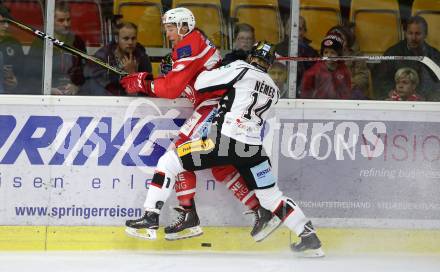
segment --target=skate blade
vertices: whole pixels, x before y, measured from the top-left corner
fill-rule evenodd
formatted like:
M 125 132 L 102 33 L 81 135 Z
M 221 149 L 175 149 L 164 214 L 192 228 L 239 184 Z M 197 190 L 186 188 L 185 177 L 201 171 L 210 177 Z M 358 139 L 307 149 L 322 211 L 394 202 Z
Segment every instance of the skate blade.
M 253 237 L 256 242 L 260 242 L 267 238 L 270 234 L 271 234 L 280 226 L 282 222 L 277 216 L 273 216 L 273 218 L 268 222 L 266 227 L 261 230 L 260 232 L 253 236 Z
M 128 227 L 125 230 L 126 234 L 131 237 L 144 240 L 156 240 L 157 238 L 156 230 L 154 229 L 136 229 Z
M 203 234 L 203 231 L 201 227 L 200 226 L 196 226 L 196 227 L 189 228 L 177 233 L 175 233 L 165 234 L 165 239 L 169 241 L 173 241 L 178 240 L 190 238 L 200 236 Z
M 305 258 L 320 258 L 325 257 L 325 254 L 321 247 L 317 249 L 310 249 L 300 252 L 295 252 L 294 250 L 294 254 L 298 257 Z

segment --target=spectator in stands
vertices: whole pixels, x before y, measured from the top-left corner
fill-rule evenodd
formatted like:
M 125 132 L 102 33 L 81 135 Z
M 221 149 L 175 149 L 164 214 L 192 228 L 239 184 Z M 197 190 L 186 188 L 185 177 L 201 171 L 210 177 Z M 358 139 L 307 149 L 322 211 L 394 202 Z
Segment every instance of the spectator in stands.
M 123 15 L 121 14 L 113 14 L 111 18 L 111 25 L 112 35 L 111 42 L 116 41 L 117 39 L 119 29 L 119 25 L 123 22 Z
M 329 61 L 321 61 L 313 65 L 310 69 L 306 71 L 302 80 L 301 89 L 301 98 L 330 99 L 351 99 L 352 96 L 351 91 L 351 77 L 348 69 L 343 62 Z M 321 54 L 325 57 L 334 57 L 342 55 L 343 49 L 343 40 L 338 34 L 332 34 L 325 37 L 321 44 Z
M 136 24 L 129 22 L 120 22 L 118 26 L 116 41 L 109 44 L 103 47 L 96 52 L 95 57 L 103 60 L 112 66 L 117 67 L 129 73 L 144 72 L 153 72 L 149 58 L 143 45 L 137 43 L 137 38 L 138 30 Z M 91 62 L 86 65 L 86 73 L 89 78 L 84 88 L 84 94 L 93 95 L 126 95 L 124 88 L 119 83 L 120 79 L 119 75 L 100 66 Z
M 298 56 L 305 57 L 315 57 L 319 56 L 316 50 L 310 46 L 311 41 L 306 37 L 307 31 L 307 25 L 304 17 L 300 16 L 299 19 L 298 54 Z M 285 56 L 289 56 L 290 35 L 291 29 L 291 20 L 292 19 L 288 18 L 284 26 L 284 37 L 283 41 L 276 45 L 276 51 L 278 55 Z M 306 63 L 309 69 L 311 67 L 310 63 Z
M 3 77 L 3 81 L 4 93 L 10 93 L 19 94 L 24 93 L 23 82 L 25 79 L 24 72 L 25 62 L 23 51 L 20 42 L 8 34 L 8 30 L 9 26 L 8 22 L 4 20 L 4 16 L 0 15 L 0 51 L 2 55 L 3 59 L 3 63 L 0 67 L 2 71 Z M 7 15 L 9 14 L 9 10 L 5 7 L 0 5 L 1 13 Z
M 352 93 L 352 99 L 365 99 L 369 98 L 370 82 L 370 72 L 367 66 L 366 61 L 345 61 L 345 64 L 351 73 Z M 332 27 L 328 32 L 327 35 L 332 34 L 336 34 L 340 35 L 343 39 L 343 56 L 361 56 L 362 54 L 359 49 L 356 43 L 354 33 L 353 24 L 348 25 L 340 25 Z
M 277 54 L 281 56 L 289 56 L 290 37 L 291 31 L 291 21 L 290 16 L 286 21 L 284 25 L 284 36 L 283 40 L 279 43 L 275 45 L 276 51 Z M 304 30 L 305 23 L 304 18 L 300 19 L 300 25 L 302 24 L 301 21 L 303 21 L 304 22 L 302 30 L 303 29 Z M 300 27 L 300 32 L 299 36 L 300 36 L 301 36 L 301 25 Z M 300 41 L 302 39 L 299 37 Z M 303 33 L 305 36 L 304 32 Z
M 317 51 L 310 46 L 311 41 L 306 37 L 307 31 L 307 25 L 304 17 L 300 16 L 299 19 L 299 26 L 298 49 L 298 56 L 303 57 L 318 57 L 319 55 Z M 289 17 L 286 21 L 284 28 L 284 38 L 282 42 L 276 45 L 276 51 L 278 55 L 285 56 L 290 56 L 289 51 L 290 38 L 291 26 L 291 20 Z M 301 85 L 301 81 L 305 72 L 315 64 L 315 62 L 297 62 L 297 86 L 299 87 Z M 298 98 L 300 95 L 299 88 L 297 88 L 298 92 Z
M 373 72 L 374 88 L 376 99 L 384 99 L 388 97 L 388 91 L 394 87 L 394 75 L 399 68 L 408 67 L 417 71 L 420 81 L 419 85 L 420 93 L 427 101 L 440 101 L 440 86 L 434 74 L 424 64 L 414 61 L 385 61 L 376 66 Z M 405 34 L 405 39 L 388 49 L 384 54 L 386 56 L 426 56 L 433 60 L 435 63 L 440 64 L 440 52 L 425 42 L 428 31 L 428 26 L 424 18 L 419 16 L 414 16 L 409 18 L 404 28 Z
M 405 67 L 398 70 L 395 75 L 395 88 L 390 92 L 387 100 L 396 101 L 422 101 L 424 100 L 421 95 L 417 94 L 417 89 L 419 82 L 419 78 L 417 72 L 411 68 Z
M 80 87 L 85 81 L 83 71 L 84 61 L 79 57 L 59 48 L 53 47 L 53 53 L 52 86 L 51 93 L 61 95 L 76 95 Z M 77 35 L 71 31 L 71 21 L 70 10 L 67 2 L 61 1 L 56 1 L 54 21 L 54 34 L 55 38 L 70 46 L 80 50 L 86 53 L 86 47 L 84 41 Z M 31 77 L 32 81 L 28 88 L 40 94 L 42 86 L 42 73 L 44 49 L 42 40 L 36 39 L 32 44 L 29 53 L 29 68 L 28 75 Z
M 250 25 L 245 23 L 241 23 L 234 26 L 234 40 L 233 49 L 230 53 L 226 54 L 222 61 L 222 65 L 226 65 L 239 59 L 246 60 L 247 56 L 255 42 L 255 32 L 254 28 Z
M 275 61 L 270 68 L 268 72 L 268 73 L 280 90 L 280 98 L 288 98 L 288 92 L 287 79 L 288 73 L 286 65 L 283 62 Z

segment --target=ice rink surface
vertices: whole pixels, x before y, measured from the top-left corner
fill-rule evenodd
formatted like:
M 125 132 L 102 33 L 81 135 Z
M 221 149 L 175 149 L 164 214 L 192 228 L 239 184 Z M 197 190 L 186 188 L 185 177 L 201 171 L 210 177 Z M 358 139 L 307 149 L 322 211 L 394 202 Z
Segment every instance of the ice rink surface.
M 313 259 L 306 259 L 294 257 L 288 252 L 278 253 L 205 253 L 195 252 L 157 253 L 138 251 L 123 251 L 81 252 L 75 251 L 73 252 L 0 252 L 0 272 L 7 272 L 53 272 L 78 271 L 83 272 L 100 271 L 111 272 L 116 271 L 129 272 L 133 271 L 140 272 L 229 272 L 319 272 L 346 272 L 407 272 L 411 271 L 424 272 L 430 271 L 435 272 L 440 271 L 440 255 L 431 256 L 419 255 L 344 255 L 340 254 L 336 255 L 328 254 L 325 258 Z

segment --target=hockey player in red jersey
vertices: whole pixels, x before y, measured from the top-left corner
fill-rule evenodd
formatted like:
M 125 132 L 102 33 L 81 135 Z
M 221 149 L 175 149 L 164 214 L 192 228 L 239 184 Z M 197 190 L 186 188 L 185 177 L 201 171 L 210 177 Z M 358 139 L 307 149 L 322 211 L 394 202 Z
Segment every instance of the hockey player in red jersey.
M 150 96 L 173 99 L 178 97 L 183 93 L 193 103 L 195 111 L 182 127 L 175 145 L 179 145 L 195 137 L 200 137 L 205 131 L 216 113 L 217 103 L 226 90 L 218 90 L 208 93 L 196 93 L 193 86 L 198 75 L 203 71 L 212 69 L 219 66 L 221 59 L 219 52 L 211 42 L 204 36 L 202 32 L 195 28 L 195 19 L 191 11 L 185 8 L 176 8 L 166 12 L 163 17 L 163 22 L 168 39 L 173 43 L 171 58 L 173 62 L 171 71 L 166 74 L 154 79 L 150 73 L 137 73 L 125 77 L 120 81 L 128 93 L 142 92 Z M 227 182 L 228 189 L 234 192 L 234 196 L 246 205 L 255 216 L 255 223 L 251 234 L 256 241 L 261 241 L 271 233 L 281 222 L 269 211 L 261 207 L 254 193 L 248 189 L 243 179 L 235 168 L 230 166 L 212 168 L 212 174 L 217 180 Z M 176 191 L 181 207 L 175 208 L 179 214 L 178 219 L 173 223 L 165 228 L 165 238 L 171 240 L 186 238 L 201 235 L 202 232 L 194 201 L 196 178 L 194 172 L 182 172 L 176 179 Z M 163 205 L 163 201 L 156 201 L 153 195 L 165 193 L 167 199 L 172 189 L 166 180 L 161 169 L 156 169 L 144 206 L 146 212 L 142 218 L 126 221 L 127 233 L 133 236 L 150 239 L 155 239 L 156 235 L 155 231 L 158 227 L 158 215 Z M 157 215 L 156 224 L 147 226 L 146 219 L 153 212 Z M 146 234 L 140 231 L 146 229 Z

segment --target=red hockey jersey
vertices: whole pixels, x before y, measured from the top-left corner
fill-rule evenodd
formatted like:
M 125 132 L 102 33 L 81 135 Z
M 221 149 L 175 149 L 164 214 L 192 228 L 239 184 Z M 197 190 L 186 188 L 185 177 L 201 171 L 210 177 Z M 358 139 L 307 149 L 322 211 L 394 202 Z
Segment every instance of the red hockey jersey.
M 193 86 L 198 75 L 203 71 L 218 67 L 221 61 L 221 56 L 219 52 L 215 47 L 199 30 L 195 29 L 174 46 L 172 53 L 173 66 L 171 71 L 167 74 L 154 79 L 151 83 L 151 92 L 157 97 L 173 99 L 179 97 L 183 91 L 185 95 L 193 104 L 195 108 L 202 102 L 209 99 L 218 98 L 222 96 L 225 90 L 219 90 L 214 92 L 204 93 L 200 93 L 196 92 Z

